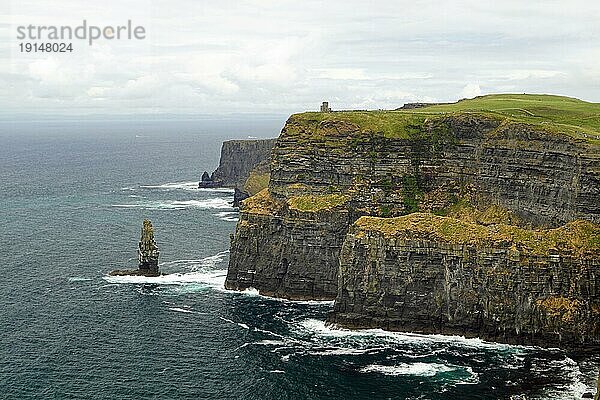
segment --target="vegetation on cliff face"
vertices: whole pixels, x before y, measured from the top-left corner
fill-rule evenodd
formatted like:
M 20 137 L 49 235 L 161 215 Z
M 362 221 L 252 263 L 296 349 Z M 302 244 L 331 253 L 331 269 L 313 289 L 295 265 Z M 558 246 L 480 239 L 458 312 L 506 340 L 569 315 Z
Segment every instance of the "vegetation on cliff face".
M 571 299 L 560 296 L 553 296 L 546 298 L 537 300 L 536 304 L 544 309 L 548 316 L 561 319 L 564 323 L 573 322 L 575 318 L 575 314 L 578 313 L 582 305 L 581 301 L 577 299 Z
M 259 171 L 253 170 L 250 174 L 244 185 L 244 191 L 251 196 L 259 192 L 268 187 L 270 178 L 270 174 L 268 172 L 260 173 Z
M 594 256 L 600 252 L 600 226 L 586 221 L 575 221 L 555 229 L 529 229 L 503 224 L 485 226 L 459 219 L 448 217 L 444 217 L 426 213 L 414 213 L 406 216 L 391 218 L 370 217 L 366 216 L 359 218 L 354 224 L 356 236 L 361 237 L 371 231 L 380 232 L 386 236 L 411 240 L 428 240 L 453 244 L 460 244 L 476 246 L 508 248 L 516 250 L 525 255 L 548 255 L 554 252 L 582 257 L 587 256 Z
M 279 209 L 280 211 L 282 205 L 274 199 L 273 199 L 267 187 L 253 196 L 244 200 L 242 203 L 242 211 L 246 213 L 256 214 L 261 215 L 270 215 L 275 214 Z
M 293 115 L 286 127 L 288 133 L 296 134 L 300 137 L 322 140 L 332 139 L 338 136 L 351 136 L 364 137 L 365 133 L 378 134 L 388 138 L 410 139 L 415 127 L 423 126 L 428 122 L 434 122 L 450 116 L 473 114 L 482 116 L 506 123 L 522 123 L 535 126 L 544 131 L 564 134 L 596 144 L 600 144 L 600 104 L 587 102 L 569 97 L 546 95 L 512 94 L 499 94 L 479 97 L 454 103 L 431 106 L 416 109 L 389 111 L 353 111 L 328 113 L 308 112 Z

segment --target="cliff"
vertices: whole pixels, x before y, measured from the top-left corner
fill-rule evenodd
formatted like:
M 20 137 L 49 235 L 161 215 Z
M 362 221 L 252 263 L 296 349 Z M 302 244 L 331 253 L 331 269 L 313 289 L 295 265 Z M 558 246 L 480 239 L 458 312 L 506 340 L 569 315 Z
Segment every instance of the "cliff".
M 220 162 L 218 167 L 210 176 L 203 177 L 202 182 L 213 182 L 217 186 L 228 187 L 242 189 L 254 168 L 262 164 L 261 170 L 264 174 L 265 164 L 268 174 L 268 163 L 270 159 L 272 149 L 275 143 L 276 139 L 259 139 L 257 140 L 231 140 L 223 142 L 221 150 Z
M 430 282 L 442 282 L 437 274 L 451 259 L 461 275 L 479 263 L 459 258 L 480 250 L 491 260 L 487 268 L 512 265 L 514 287 L 491 283 L 484 290 L 518 288 L 529 303 L 520 302 L 521 296 L 505 300 L 520 313 L 542 319 L 544 299 L 563 298 L 568 301 L 585 299 L 586 315 L 580 328 L 562 329 L 568 337 L 564 342 L 573 343 L 582 338 L 576 334 L 591 328 L 592 334 L 582 339 L 586 343 L 598 341 L 597 328 L 589 324 L 590 309 L 598 302 L 596 284 L 597 255 L 584 263 L 559 246 L 557 252 L 562 272 L 554 275 L 555 263 L 536 271 L 533 267 L 548 260 L 528 257 L 522 261 L 507 260 L 509 251 L 501 246 L 448 248 L 448 244 L 438 241 L 398 244 L 404 253 L 395 250 L 400 260 L 403 254 L 418 254 L 422 259 L 422 269 L 413 268 L 379 292 L 368 291 L 362 294 L 346 285 L 363 278 L 366 270 L 374 285 L 387 278 L 380 270 L 349 268 L 346 260 L 355 260 L 349 249 L 360 250 L 353 225 L 361 216 L 374 216 L 388 219 L 417 212 L 447 216 L 478 226 L 520 226 L 529 235 L 535 235 L 535 228 L 555 228 L 579 219 L 598 224 L 600 220 L 600 140 L 599 105 L 553 96 L 504 95 L 484 97 L 459 103 L 395 111 L 312 113 L 295 114 L 289 118 L 273 150 L 269 188 L 245 201 L 232 243 L 226 287 L 233 289 L 257 288 L 261 293 L 295 299 L 336 299 L 336 312 L 331 319 L 347 326 L 376 326 L 400 329 L 400 322 L 375 311 L 391 309 L 381 296 L 402 285 L 400 278 L 417 280 L 421 272 L 436 275 Z M 446 332 L 457 331 L 503 340 L 497 330 L 512 328 L 506 336 L 513 336 L 513 332 L 542 332 L 551 338 L 551 322 L 530 322 L 526 325 L 476 323 L 459 318 L 430 329 Z M 388 243 L 381 238 L 368 246 L 369 253 L 385 257 Z M 371 306 L 358 318 L 350 293 Z M 415 296 L 431 300 L 434 296 L 430 286 L 416 286 Z M 589 275 L 576 282 L 572 276 L 557 279 L 572 268 Z M 555 282 L 542 289 L 530 283 L 536 280 Z M 562 285 L 583 285 L 580 291 L 568 292 Z M 389 268 L 405 268 L 391 258 Z M 536 304 L 534 311 L 520 310 L 527 304 Z M 527 342 L 526 333 L 510 340 Z M 470 306 L 456 305 L 461 310 L 475 310 Z M 422 329 L 406 323 L 406 329 Z M 472 302 L 480 306 L 482 298 Z
M 415 213 L 404 217 L 392 218 L 362 217 L 352 226 L 343 246 L 340 259 L 338 294 L 330 321 L 352 328 L 372 328 L 429 333 L 455 334 L 509 343 L 576 348 L 582 345 L 600 347 L 600 226 L 584 221 L 572 222 L 559 228 L 530 230 L 503 224 L 485 226 L 425 213 Z

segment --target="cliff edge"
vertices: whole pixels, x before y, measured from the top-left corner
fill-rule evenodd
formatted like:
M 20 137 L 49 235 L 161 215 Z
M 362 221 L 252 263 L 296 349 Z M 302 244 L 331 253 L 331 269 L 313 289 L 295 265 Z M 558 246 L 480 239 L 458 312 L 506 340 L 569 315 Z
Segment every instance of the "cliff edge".
M 252 286 L 264 294 L 293 299 L 336 299 L 331 321 L 350 327 L 376 327 L 434 332 L 456 332 L 500 341 L 568 346 L 597 346 L 600 340 L 595 314 L 600 308 L 598 285 L 598 252 L 580 253 L 576 240 L 569 245 L 557 239 L 542 255 L 527 249 L 557 234 L 586 227 L 577 238 L 584 240 L 600 224 L 600 134 L 600 105 L 557 96 L 525 95 L 494 95 L 448 104 L 396 111 L 309 113 L 291 115 L 272 151 L 269 188 L 244 201 L 232 243 L 226 288 L 242 290 Z M 431 223 L 445 217 L 472 235 L 460 243 L 444 242 L 433 230 L 435 225 L 422 223 L 402 241 L 363 228 L 361 217 L 377 217 L 392 225 L 406 223 L 396 218 L 415 213 Z M 418 299 L 432 306 L 422 310 L 409 312 Z M 483 237 L 494 237 L 495 229 L 506 234 L 496 241 L 479 241 Z M 456 297 L 468 293 L 475 298 L 457 302 Z M 497 296 L 495 291 L 511 291 L 513 295 Z M 455 292 L 446 287 L 461 283 Z
M 268 173 L 268 167 L 273 146 L 275 145 L 276 139 L 254 139 L 252 140 L 232 140 L 224 141 L 222 145 L 219 165 L 215 171 L 210 175 L 205 171 L 202 176 L 200 187 L 226 187 L 243 189 L 247 181 L 254 169 L 258 167 L 261 174 Z

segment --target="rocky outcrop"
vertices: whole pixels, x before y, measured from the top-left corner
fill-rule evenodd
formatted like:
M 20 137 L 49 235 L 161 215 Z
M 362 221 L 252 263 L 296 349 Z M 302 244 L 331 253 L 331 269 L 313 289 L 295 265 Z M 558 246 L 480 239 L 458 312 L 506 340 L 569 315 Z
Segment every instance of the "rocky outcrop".
M 600 348 L 600 227 L 585 221 L 572 222 L 558 229 L 531 230 L 502 224 L 483 226 L 452 218 L 414 212 L 406 217 L 390 218 L 362 217 L 353 225 L 344 242 L 340 259 L 338 293 L 330 322 L 353 328 L 382 328 L 391 330 L 462 335 L 468 337 L 478 337 L 499 342 L 569 348 Z
M 418 210 L 437 210 L 445 207 L 468 190 L 471 201 L 478 205 L 498 204 L 510 210 L 533 224 L 555 226 L 580 218 L 600 223 L 600 203 L 596 200 L 600 194 L 600 150 L 598 146 L 572 139 L 568 136 L 517 123 L 508 123 L 492 118 L 467 114 L 426 121 L 410 127 L 411 131 L 401 137 L 389 137 L 383 134 L 366 131 L 358 124 L 341 120 L 314 121 L 292 116 L 288 121 L 273 151 L 270 188 L 275 197 L 286 198 L 290 185 L 302 184 L 294 192 L 326 193 L 331 191 L 352 192 L 353 207 L 368 215 L 393 214 L 399 215 Z
M 349 222 L 348 212 L 335 206 L 316 209 L 307 209 L 293 203 L 289 204 L 281 203 L 272 198 L 267 189 L 245 201 L 242 210 L 242 222 L 238 224 L 231 245 L 231 256 L 225 285 L 227 289 L 242 290 L 253 287 L 259 289 L 261 294 L 297 300 L 317 299 L 322 300 L 330 300 L 335 297 L 337 286 L 337 270 L 328 267 L 337 260 L 344 236 L 339 232 L 345 232 Z
M 219 180 L 213 180 L 213 178 L 209 175 L 207 171 L 204 171 L 201 177 L 201 181 L 199 183 L 199 188 L 216 188 L 223 187 L 223 182 Z
M 159 250 L 154 237 L 154 233 L 152 224 L 150 220 L 144 220 L 143 223 L 140 240 L 138 244 L 138 269 L 134 270 L 116 270 L 111 272 L 110 275 L 115 275 L 119 276 L 128 275 L 155 276 L 159 276 L 160 274 L 158 263 L 159 257 Z
M 246 199 L 251 196 L 246 192 L 241 190 L 236 187 L 234 190 L 233 203 L 233 207 L 240 207 L 242 201 Z
M 599 374 L 597 386 L 597 389 L 596 394 L 594 399 L 596 400 L 600 400 L 600 372 Z
M 269 194 L 273 200 L 282 204 L 276 211 L 255 217 L 253 209 L 243 210 L 233 242 L 227 283 L 231 287 L 243 287 L 250 284 L 248 279 L 237 281 L 238 271 L 255 270 L 253 283 L 260 291 L 275 292 L 281 290 L 266 283 L 280 271 L 280 259 L 290 260 L 287 251 L 295 253 L 295 263 L 309 265 L 313 263 L 313 257 L 301 257 L 314 242 L 321 241 L 327 244 L 328 251 L 320 255 L 319 271 L 326 271 L 326 276 L 336 276 L 341 246 L 349 226 L 361 215 L 393 216 L 406 214 L 417 210 L 444 213 L 456 203 L 465 199 L 474 205 L 496 204 L 512 212 L 516 218 L 535 225 L 557 226 L 577 218 L 600 222 L 600 203 L 596 200 L 600 194 L 600 155 L 597 147 L 562 135 L 549 133 L 530 126 L 508 123 L 484 116 L 463 115 L 423 121 L 410 129 L 409 135 L 392 137 L 364 129 L 361 125 L 341 119 L 334 113 L 331 120 L 312 119 L 312 115 L 295 115 L 288 120 L 273 150 Z M 343 217 L 336 217 L 336 229 L 329 229 L 322 222 L 330 217 L 319 208 L 303 213 L 291 212 L 287 204 L 291 199 L 306 196 L 326 196 L 331 193 L 340 193 L 348 196 Z M 262 255 L 258 265 L 248 263 L 247 254 L 240 258 L 237 252 L 246 252 L 255 247 Z M 279 239 L 257 238 L 246 230 L 270 232 L 274 226 L 280 227 L 277 231 Z M 301 279 L 312 283 L 318 277 L 308 274 Z M 311 292 L 308 283 L 299 293 Z M 294 297 L 296 292 L 287 292 L 288 297 Z
M 258 139 L 254 140 L 231 140 L 223 142 L 221 150 L 220 162 L 218 167 L 209 177 L 207 171 L 203 177 L 199 187 L 213 187 L 218 186 L 242 189 L 252 170 L 261 163 L 267 162 L 270 158 L 272 149 L 275 143 L 276 139 Z
M 549 230 L 580 219 L 600 224 L 600 147 L 596 144 L 541 125 L 530 125 L 481 113 L 443 114 L 426 117 L 418 113 L 309 113 L 294 115 L 288 120 L 272 152 L 269 188 L 244 201 L 232 245 L 226 288 L 234 289 L 256 288 L 263 294 L 294 299 L 336 299 L 336 311 L 331 321 L 353 327 L 378 327 L 482 336 L 499 341 L 577 346 L 597 345 L 599 329 L 593 319 L 598 293 L 598 255 L 576 256 L 559 241 L 547 254 L 532 254 L 501 241 L 484 245 L 447 243 L 428 236 L 414 241 L 394 242 L 370 233 L 367 246 L 349 229 L 362 215 L 390 218 L 418 212 L 451 217 L 477 227 L 511 226 L 527 236 L 538 235 L 533 227 Z M 478 294 L 482 296 L 463 300 L 454 297 Z M 428 302 L 426 307 L 417 310 L 418 299 Z M 411 290 L 403 299 L 401 289 Z

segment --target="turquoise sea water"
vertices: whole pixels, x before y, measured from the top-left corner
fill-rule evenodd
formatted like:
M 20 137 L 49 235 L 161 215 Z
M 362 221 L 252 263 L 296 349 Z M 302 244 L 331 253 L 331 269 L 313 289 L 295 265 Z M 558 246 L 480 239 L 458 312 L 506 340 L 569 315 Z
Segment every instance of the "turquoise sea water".
M 568 354 L 562 351 L 500 345 L 455 337 L 409 335 L 376 330 L 356 332 L 334 329 L 323 324 L 332 303 L 299 303 L 265 298 L 251 291 L 240 293 L 223 290 L 228 257 L 229 236 L 234 230 L 238 212 L 230 206 L 232 194 L 226 190 L 199 190 L 194 187 L 202 172 L 216 167 L 221 141 L 228 138 L 271 137 L 280 129 L 284 119 L 253 121 L 94 121 L 0 123 L 0 244 L 2 251 L 0 297 L 0 398 L 109 399 L 497 399 L 507 398 L 578 399 L 593 383 L 600 357 Z M 161 253 L 161 269 L 166 275 L 156 278 L 105 276 L 111 269 L 136 268 L 135 253 L 142 219 L 152 219 Z

